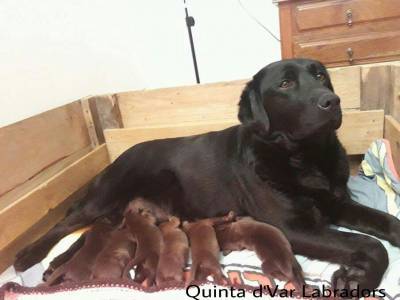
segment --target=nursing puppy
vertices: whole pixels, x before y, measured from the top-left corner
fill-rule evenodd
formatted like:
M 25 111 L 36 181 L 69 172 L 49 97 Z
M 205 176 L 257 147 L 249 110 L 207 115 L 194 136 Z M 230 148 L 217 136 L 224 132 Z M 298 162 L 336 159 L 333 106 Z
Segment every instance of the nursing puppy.
M 45 285 L 49 286 L 65 282 L 79 282 L 90 279 L 95 261 L 97 256 L 105 244 L 109 236 L 109 234 L 112 229 L 112 225 L 102 222 L 96 222 L 90 230 L 84 233 L 85 237 L 83 246 L 73 255 L 71 259 L 66 262 L 56 269 L 48 278 Z
M 92 278 L 99 279 L 115 279 L 122 278 L 123 272 L 125 268 L 128 263 L 134 256 L 135 248 L 136 246 L 133 238 L 131 234 L 127 228 L 122 229 L 116 229 L 111 232 L 108 240 L 106 244 L 97 257 L 94 264 Z
M 137 266 L 134 280 L 137 282 L 142 283 L 146 280 L 147 285 L 150 286 L 154 283 L 159 259 L 163 242 L 161 233 L 159 229 L 156 225 L 156 219 L 153 214 L 145 210 L 143 211 L 135 211 L 131 209 L 128 209 L 125 214 L 125 223 L 136 242 L 137 247 L 136 250 L 135 258 L 129 261 L 125 268 L 123 277 L 128 279 L 130 270 L 133 266 Z
M 129 202 L 125 210 L 126 211 L 133 211 L 135 212 L 146 211 L 152 215 L 155 219 L 155 223 L 158 224 L 164 222 L 166 222 L 172 217 L 171 214 L 167 213 L 167 210 L 152 202 L 142 197 L 136 197 L 131 201 Z
M 254 251 L 262 262 L 261 268 L 265 274 L 284 281 L 290 281 L 295 286 L 296 290 L 301 291 L 305 283 L 301 268 L 293 254 L 292 249 L 287 239 L 281 231 L 275 227 L 265 223 L 258 222 L 250 217 L 241 217 L 235 222 L 219 225 L 215 227 L 217 239 L 220 247 L 224 252 L 229 251 L 241 250 L 246 249 Z
M 231 221 L 234 216 L 231 212 L 228 216 L 204 219 L 189 223 L 190 222 L 183 222 L 183 227 L 189 238 L 191 250 L 192 262 L 190 278 L 187 284 L 195 280 L 206 280 L 208 276 L 212 276 L 217 284 L 223 284 L 226 282 L 219 263 L 220 248 L 219 247 L 214 227 L 216 225 Z
M 180 220 L 175 217 L 171 217 L 170 220 L 159 225 L 163 239 L 163 245 L 160 256 L 156 277 L 156 284 L 159 286 L 172 283 L 179 283 L 183 281 L 183 271 L 188 259 L 189 245 L 188 239 L 185 233 L 179 228 L 180 224 Z

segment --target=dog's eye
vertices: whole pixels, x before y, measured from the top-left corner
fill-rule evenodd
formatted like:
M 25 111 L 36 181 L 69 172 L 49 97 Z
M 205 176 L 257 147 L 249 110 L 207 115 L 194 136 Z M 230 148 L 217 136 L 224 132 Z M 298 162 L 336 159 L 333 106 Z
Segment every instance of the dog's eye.
M 325 81 L 326 77 L 323 73 L 318 73 L 316 76 L 316 78 L 320 81 Z
M 292 87 L 294 85 L 294 81 L 290 80 L 284 80 L 280 83 L 279 87 L 282 89 L 286 89 Z

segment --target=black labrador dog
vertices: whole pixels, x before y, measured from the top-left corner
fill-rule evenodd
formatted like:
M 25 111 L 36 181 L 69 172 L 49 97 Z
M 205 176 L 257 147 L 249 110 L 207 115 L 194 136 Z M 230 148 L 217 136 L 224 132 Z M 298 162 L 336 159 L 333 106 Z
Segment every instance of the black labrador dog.
M 232 210 L 239 215 L 246 215 L 278 227 L 284 232 L 291 244 L 295 253 L 340 264 L 341 268 L 333 274 L 332 283 L 335 288 L 353 288 L 358 284 L 363 288 L 376 289 L 388 265 L 387 251 L 377 239 L 361 234 L 341 232 L 330 227 L 331 223 L 377 236 L 400 248 L 400 223 L 395 217 L 355 203 L 350 199 L 346 184 L 349 176 L 349 169 L 345 151 L 337 138 L 335 131 L 340 127 L 342 119 L 339 97 L 335 94 L 328 74 L 324 66 L 316 60 L 295 59 L 275 62 L 260 70 L 246 86 L 239 101 L 239 118 L 242 124 L 223 130 L 194 136 L 150 141 L 136 145 L 125 152 L 93 181 L 86 196 L 72 207 L 65 218 L 40 239 L 18 253 L 14 266 L 19 270 L 23 270 L 44 258 L 51 246 L 67 234 L 92 222 L 99 217 L 122 218 L 122 212 L 129 201 L 138 195 L 150 199 L 175 215 L 188 220 L 221 216 Z

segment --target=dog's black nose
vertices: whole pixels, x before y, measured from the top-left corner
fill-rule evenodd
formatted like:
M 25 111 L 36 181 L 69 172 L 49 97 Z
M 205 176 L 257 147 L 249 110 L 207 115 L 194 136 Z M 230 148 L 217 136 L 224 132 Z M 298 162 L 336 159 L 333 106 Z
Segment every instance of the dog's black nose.
M 317 106 L 321 109 L 324 110 L 329 110 L 333 107 L 336 107 L 340 102 L 340 98 L 336 95 L 332 94 L 334 95 L 325 95 L 319 98 Z

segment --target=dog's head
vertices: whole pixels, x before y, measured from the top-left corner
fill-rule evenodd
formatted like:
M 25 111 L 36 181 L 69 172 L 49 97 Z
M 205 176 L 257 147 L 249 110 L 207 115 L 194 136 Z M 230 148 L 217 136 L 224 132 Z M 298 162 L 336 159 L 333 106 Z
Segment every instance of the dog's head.
M 245 124 L 254 124 L 258 131 L 266 135 L 277 133 L 285 135 L 291 141 L 300 141 L 316 134 L 333 131 L 340 127 L 342 120 L 342 115 L 340 105 L 340 98 L 335 94 L 326 68 L 319 61 L 304 59 L 292 59 L 275 62 L 265 67 L 257 73 L 244 89 L 239 104 L 239 120 Z

